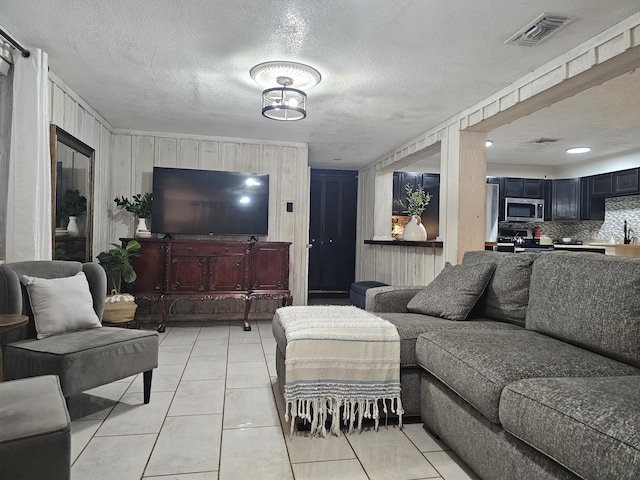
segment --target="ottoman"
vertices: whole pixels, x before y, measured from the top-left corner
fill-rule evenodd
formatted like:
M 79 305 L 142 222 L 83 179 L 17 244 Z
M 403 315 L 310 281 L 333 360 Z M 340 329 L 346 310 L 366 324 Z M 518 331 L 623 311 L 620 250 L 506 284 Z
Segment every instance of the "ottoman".
M 37 480 L 37 479 L 60 480 L 70 478 L 70 421 L 58 377 L 50 375 L 4 382 L 0 383 L 0 465 L 0 477 L 8 479 Z
M 329 432 L 339 436 L 341 419 L 348 427 L 350 432 L 361 429 L 363 418 L 371 418 L 377 431 L 379 418 L 389 413 L 396 413 L 401 427 L 403 410 L 401 400 L 400 375 L 400 339 L 396 328 L 393 324 L 366 311 L 352 306 L 330 306 L 290 306 L 277 309 L 273 319 L 273 332 L 276 343 L 276 366 L 279 390 L 283 393 L 286 407 L 285 420 L 291 419 L 291 435 L 297 419 L 310 422 L 312 435 L 326 436 Z M 325 429 L 325 422 L 329 422 L 331 426 Z
M 381 282 L 375 281 L 361 281 L 357 282 L 353 282 L 350 289 L 350 298 L 351 304 L 361 309 L 365 309 L 366 297 L 366 291 L 370 288 L 378 287 L 383 286 L 387 286 L 387 284 Z

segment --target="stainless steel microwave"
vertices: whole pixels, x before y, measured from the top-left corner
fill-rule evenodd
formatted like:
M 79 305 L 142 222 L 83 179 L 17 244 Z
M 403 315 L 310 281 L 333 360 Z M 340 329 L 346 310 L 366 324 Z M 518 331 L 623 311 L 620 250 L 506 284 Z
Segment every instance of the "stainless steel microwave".
M 542 199 L 514 198 L 505 198 L 505 220 L 513 222 L 540 222 L 544 221 L 544 200 Z

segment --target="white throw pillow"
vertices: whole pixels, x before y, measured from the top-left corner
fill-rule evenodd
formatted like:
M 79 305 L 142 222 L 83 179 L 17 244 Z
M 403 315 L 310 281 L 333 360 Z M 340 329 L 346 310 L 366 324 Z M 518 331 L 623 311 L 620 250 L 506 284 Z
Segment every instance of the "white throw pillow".
M 22 280 L 27 289 L 32 310 L 34 315 L 37 338 L 41 339 L 65 332 L 101 327 L 98 317 L 93 308 L 93 301 L 88 282 L 83 271 L 69 277 L 47 279 L 31 277 L 24 275 Z

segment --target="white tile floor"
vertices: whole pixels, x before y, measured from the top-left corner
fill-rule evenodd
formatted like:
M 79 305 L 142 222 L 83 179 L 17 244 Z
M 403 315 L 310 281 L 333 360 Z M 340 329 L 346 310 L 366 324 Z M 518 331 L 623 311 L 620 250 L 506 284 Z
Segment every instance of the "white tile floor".
M 253 322 L 253 331 L 244 333 L 239 322 L 177 322 L 161 335 L 159 365 L 153 376 L 151 401 L 147 406 L 142 403 L 142 374 L 71 397 L 70 410 L 72 421 L 72 479 L 81 480 L 175 479 L 188 480 L 257 480 L 382 479 L 405 480 L 426 479 L 465 480 L 477 478 L 443 445 L 434 439 L 418 424 L 405 425 L 403 430 L 391 426 L 340 437 L 311 438 L 304 432 L 296 432 L 292 438 L 283 433 L 283 404 L 280 397 L 277 403 L 271 386 L 275 376 L 275 344 L 270 321 Z

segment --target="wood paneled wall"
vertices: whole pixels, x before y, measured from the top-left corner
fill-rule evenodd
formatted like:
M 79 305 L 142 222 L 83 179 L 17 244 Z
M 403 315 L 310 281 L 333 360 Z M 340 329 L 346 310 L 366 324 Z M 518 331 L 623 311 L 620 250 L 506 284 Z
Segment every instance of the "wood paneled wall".
M 50 101 L 50 122 L 60 127 L 85 143 L 95 149 L 95 157 L 94 174 L 95 178 L 94 193 L 94 207 L 93 248 L 94 256 L 108 247 L 111 240 L 110 234 L 111 230 L 109 215 L 113 197 L 110 196 L 111 184 L 112 133 L 113 127 L 96 112 L 50 70 L 49 75 Z
M 231 139 L 132 132 L 113 134 L 113 161 L 112 165 L 109 215 L 111 219 L 109 237 L 112 241 L 133 235 L 135 226 L 133 216 L 117 208 L 112 200 L 117 196 L 131 197 L 135 193 L 152 192 L 152 174 L 154 166 L 233 171 L 270 174 L 269 235 L 265 240 L 272 241 L 292 242 L 290 254 L 290 286 L 294 299 L 294 304 L 306 304 L 307 294 L 307 270 L 309 215 L 309 181 L 308 152 L 306 144 L 272 144 L 247 140 Z M 212 237 L 216 239 L 243 240 L 249 239 L 236 237 Z M 286 202 L 293 202 L 293 212 L 286 212 Z M 183 236 L 180 238 L 199 238 L 196 236 Z
M 356 281 L 365 280 L 376 280 L 392 285 L 425 285 L 431 282 L 444 267 L 443 248 L 436 248 L 412 247 L 388 245 L 374 245 L 364 244 L 364 240 L 374 238 L 375 219 L 382 215 L 387 221 L 387 234 L 391 235 L 391 194 L 387 195 L 388 201 L 381 202 L 376 199 L 377 192 L 381 190 L 380 185 L 376 191 L 376 167 L 371 167 L 359 171 L 358 200 L 358 219 L 356 239 Z M 387 190 L 391 191 L 392 174 L 386 174 L 389 184 Z M 376 208 L 384 211 L 377 213 Z
M 50 100 L 50 121 L 95 149 L 95 199 L 93 252 L 95 256 L 120 238 L 133 235 L 135 226 L 133 216 L 117 209 L 113 201 L 116 196 L 130 197 L 135 193 L 151 192 L 153 167 L 157 166 L 249 172 L 270 174 L 269 235 L 265 240 L 292 242 L 290 254 L 290 284 L 295 304 L 306 304 L 308 267 L 309 194 L 310 170 L 308 166 L 308 150 L 306 144 L 281 142 L 271 143 L 250 140 L 126 131 L 117 131 L 54 73 L 49 72 Z M 199 305 L 192 307 L 177 306 L 177 311 L 211 312 L 210 306 Z M 244 305 L 227 304 L 214 307 L 220 311 L 242 311 Z M 273 305 L 264 303 L 255 308 L 260 311 L 273 309 Z M 286 212 L 286 202 L 293 202 L 293 212 Z

